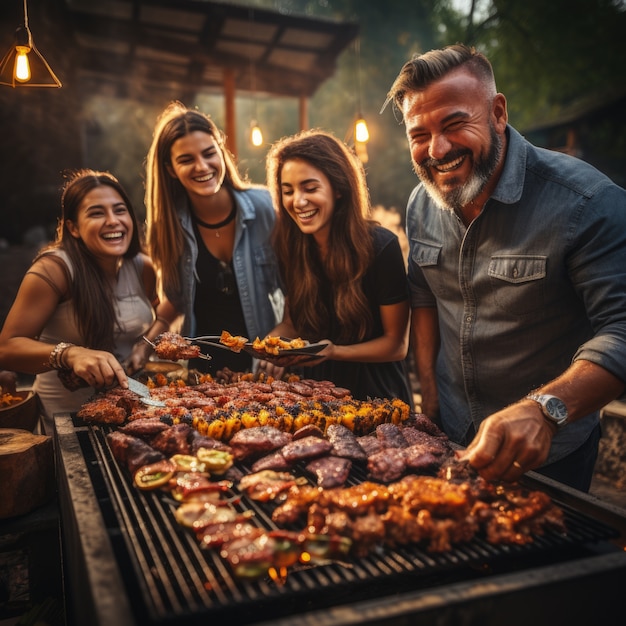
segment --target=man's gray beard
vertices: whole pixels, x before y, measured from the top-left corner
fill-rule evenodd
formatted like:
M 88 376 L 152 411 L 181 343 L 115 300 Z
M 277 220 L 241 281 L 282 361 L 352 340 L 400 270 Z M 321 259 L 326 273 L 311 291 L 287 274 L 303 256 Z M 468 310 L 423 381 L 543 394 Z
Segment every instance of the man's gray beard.
M 447 192 L 442 191 L 433 181 L 428 168 L 414 163 L 414 169 L 429 195 L 439 208 L 453 212 L 459 211 L 463 207 L 469 204 L 477 198 L 484 189 L 498 166 L 502 150 L 502 139 L 491 125 L 490 132 L 491 144 L 486 157 L 477 161 L 466 183 Z

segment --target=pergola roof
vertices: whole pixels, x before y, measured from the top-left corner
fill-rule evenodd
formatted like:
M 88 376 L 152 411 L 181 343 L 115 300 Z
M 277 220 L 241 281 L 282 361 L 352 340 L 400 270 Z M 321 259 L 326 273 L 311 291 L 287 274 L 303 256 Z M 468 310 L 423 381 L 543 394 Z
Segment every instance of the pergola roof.
M 254 92 L 282 96 L 305 98 L 312 96 L 321 84 L 334 73 L 338 56 L 358 34 L 358 24 L 309 18 L 208 0 L 65 0 L 66 26 L 74 41 L 77 76 L 84 88 L 143 99 L 156 89 L 185 96 L 201 91 L 224 92 L 226 82 L 237 92 Z

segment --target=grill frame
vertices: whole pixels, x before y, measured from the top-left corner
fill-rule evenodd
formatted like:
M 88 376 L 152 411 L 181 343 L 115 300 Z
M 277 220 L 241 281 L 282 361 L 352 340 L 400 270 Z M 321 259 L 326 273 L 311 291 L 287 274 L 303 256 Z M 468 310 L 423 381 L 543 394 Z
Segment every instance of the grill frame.
M 578 587 L 602 592 L 604 609 L 610 603 L 625 612 L 614 581 L 626 578 L 626 553 L 620 549 L 626 536 L 626 513 L 535 474 L 528 478 L 531 487 L 544 489 L 565 508 L 569 521 L 583 519 L 577 542 L 584 544 L 584 551 L 568 537 L 563 546 L 554 537 L 540 538 L 530 546 L 492 546 L 479 539 L 440 556 L 413 549 L 384 550 L 384 554 L 353 560 L 351 570 L 337 564 L 291 573 L 283 587 L 263 581 L 248 582 L 233 580 L 225 563 L 212 551 L 201 550 L 192 534 L 177 526 L 173 532 L 163 496 L 137 491 L 128 481 L 111 455 L 102 430 L 96 426 L 76 426 L 70 416 L 56 416 L 57 467 L 65 575 L 71 594 L 70 623 L 125 626 L 206 623 L 207 618 L 227 618 L 229 624 L 333 624 L 419 623 L 443 612 L 458 617 L 481 614 L 483 624 L 496 604 L 510 617 L 524 616 L 547 589 L 573 608 L 572 617 L 580 618 L 584 607 L 577 607 L 571 592 Z M 197 569 L 197 561 L 210 561 L 209 579 L 214 576 L 209 592 L 196 580 L 187 580 L 185 572 Z M 164 551 L 171 544 L 182 562 L 167 572 L 169 560 Z M 266 527 L 274 527 L 261 506 L 256 516 Z M 493 570 L 486 574 L 477 570 L 481 565 Z M 94 458 L 84 452 L 91 445 L 94 449 Z M 522 561 L 526 562 L 523 569 L 515 571 Z

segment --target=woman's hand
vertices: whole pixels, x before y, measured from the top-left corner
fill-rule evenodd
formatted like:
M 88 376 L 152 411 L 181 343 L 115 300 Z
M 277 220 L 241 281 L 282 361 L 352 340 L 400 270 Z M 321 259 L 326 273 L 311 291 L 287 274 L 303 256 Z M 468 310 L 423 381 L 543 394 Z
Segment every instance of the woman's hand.
M 153 349 L 147 342 L 142 339 L 134 344 L 131 354 L 127 359 L 123 361 L 122 365 L 127 374 L 131 375 L 143 369 Z
M 91 387 L 100 388 L 110 386 L 117 382 L 124 388 L 128 388 L 127 376 L 122 366 L 110 352 L 89 349 L 79 346 L 71 346 L 64 351 L 63 358 L 63 363 Z

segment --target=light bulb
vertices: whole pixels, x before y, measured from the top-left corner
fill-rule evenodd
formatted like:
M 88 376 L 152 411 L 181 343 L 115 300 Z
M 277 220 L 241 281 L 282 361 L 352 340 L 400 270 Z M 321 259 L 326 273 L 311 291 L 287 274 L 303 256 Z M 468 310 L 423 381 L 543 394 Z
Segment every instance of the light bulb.
M 259 126 L 254 121 L 251 130 L 251 141 L 253 145 L 257 147 L 263 145 L 263 137 L 262 132 Z
M 15 63 L 15 79 L 21 82 L 26 82 L 30 80 L 31 76 L 30 63 L 29 65 L 28 54 L 31 48 L 24 46 L 16 46 L 17 52 Z
M 356 141 L 362 143 L 366 143 L 369 139 L 369 132 L 365 120 L 362 118 L 358 119 L 355 125 L 355 137 Z

